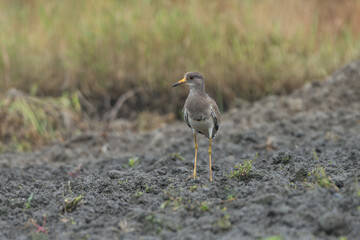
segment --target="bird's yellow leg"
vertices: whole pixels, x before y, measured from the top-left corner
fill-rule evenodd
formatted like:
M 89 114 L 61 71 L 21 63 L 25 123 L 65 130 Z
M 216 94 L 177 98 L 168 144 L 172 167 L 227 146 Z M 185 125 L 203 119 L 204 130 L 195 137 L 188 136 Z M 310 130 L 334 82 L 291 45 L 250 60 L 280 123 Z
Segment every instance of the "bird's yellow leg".
M 194 133 L 195 149 L 195 155 L 194 166 L 194 170 L 193 177 L 195 180 L 196 176 L 196 172 L 197 156 L 198 146 L 196 138 L 196 133 Z
M 212 170 L 211 159 L 211 155 L 212 151 L 211 148 L 212 138 L 210 138 L 209 141 L 209 151 L 208 149 L 209 157 L 209 161 L 210 175 L 210 182 L 212 182 Z

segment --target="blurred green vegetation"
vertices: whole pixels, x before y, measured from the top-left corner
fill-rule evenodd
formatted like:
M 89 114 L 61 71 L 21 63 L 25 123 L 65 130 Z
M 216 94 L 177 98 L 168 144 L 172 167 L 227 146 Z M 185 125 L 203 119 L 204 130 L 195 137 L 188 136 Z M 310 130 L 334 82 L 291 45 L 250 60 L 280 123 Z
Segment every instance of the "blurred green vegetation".
M 75 94 L 70 95 L 64 94 L 58 98 L 40 98 L 26 95 L 16 90 L 11 89 L 6 96 L 0 99 L 0 152 L 13 151 L 29 151 L 34 150 L 55 140 L 63 140 L 80 130 L 87 128 L 86 123 L 82 123 L 81 118 L 81 107 L 78 98 Z
M 79 95 L 87 105 L 84 109 L 90 108 L 103 113 L 109 111 L 119 97 L 130 90 L 143 86 L 130 101 L 126 102 L 119 113 L 121 117 L 134 118 L 132 111 L 138 111 L 138 125 L 143 128 L 149 128 L 145 117 L 150 114 L 179 113 L 188 89 L 170 89 L 171 84 L 179 80 L 186 72 L 196 70 L 205 74 L 208 93 L 214 97 L 223 111 L 229 108 L 235 98 L 239 97 L 252 101 L 270 94 L 280 94 L 287 93 L 309 81 L 320 80 L 345 63 L 360 56 L 360 0 L 315 0 L 307 1 L 285 0 L 216 0 L 212 1 L 170 0 L 163 1 L 145 0 L 134 1 L 58 0 L 0 0 L 0 95 L 1 141 L 0 150 L 7 146 L 20 150 L 30 150 L 53 139 L 65 138 L 64 129 L 70 127 L 62 120 L 65 112 L 75 123 L 81 118 L 83 109 L 79 101 Z M 13 98 L 6 94 L 11 87 L 23 91 L 26 95 Z
M 146 0 L 136 1 L 104 1 L 88 0 L 65 1 L 29 0 L 0 0 L 0 86 L 3 92 L 12 87 L 28 92 L 35 87 L 37 96 L 60 96 L 65 91 L 78 90 L 101 109 L 105 96 L 113 103 L 122 93 L 141 84 L 147 91 L 139 96 L 133 106 L 139 109 L 158 109 L 162 113 L 176 110 L 181 106 L 187 91 L 171 90 L 170 85 L 181 78 L 185 72 L 195 70 L 203 72 L 206 78 L 207 88 L 211 95 L 220 102 L 221 107 L 227 108 L 235 97 L 254 100 L 273 93 L 286 93 L 308 81 L 322 79 L 336 68 L 347 62 L 360 56 L 359 34 L 360 30 L 360 0 L 318 0 L 306 1 L 270 0 L 256 1 L 248 0 L 208 1 L 204 0 L 196 1 L 187 0 L 159 1 Z

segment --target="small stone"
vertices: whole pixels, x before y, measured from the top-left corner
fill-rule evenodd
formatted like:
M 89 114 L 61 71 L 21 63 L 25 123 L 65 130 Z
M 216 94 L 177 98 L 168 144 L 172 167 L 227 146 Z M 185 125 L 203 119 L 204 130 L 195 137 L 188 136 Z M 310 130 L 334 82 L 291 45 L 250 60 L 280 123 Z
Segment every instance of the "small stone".
M 273 164 L 278 164 L 282 163 L 283 164 L 287 164 L 291 162 L 292 158 L 292 156 L 290 152 L 286 151 L 280 151 L 276 153 L 275 153 L 272 159 L 273 159 Z
M 307 178 L 308 174 L 304 167 L 301 167 L 295 174 L 294 181 L 302 182 L 303 181 Z
M 116 179 L 120 178 L 122 174 L 121 171 L 115 170 L 111 170 L 108 172 L 108 176 L 112 179 Z
M 220 169 L 221 168 L 217 165 L 213 165 L 212 168 L 213 171 L 219 171 Z
M 340 234 L 341 231 L 346 229 L 347 224 L 343 215 L 336 210 L 334 210 L 330 212 L 327 212 L 320 217 L 318 221 L 319 227 L 322 230 L 329 234 L 331 233 Z
M 258 136 L 256 132 L 248 132 L 243 135 L 245 141 L 255 143 L 259 143 L 260 141 Z
M 162 175 L 166 175 L 166 171 L 162 170 L 163 169 L 160 169 L 156 170 L 157 174 Z
M 229 134 L 230 139 L 233 143 L 237 144 L 242 142 L 241 141 L 243 140 L 243 133 L 239 131 L 237 132 L 233 132 Z
M 300 138 L 304 136 L 305 135 L 303 131 L 299 130 L 296 132 L 295 133 L 295 137 Z

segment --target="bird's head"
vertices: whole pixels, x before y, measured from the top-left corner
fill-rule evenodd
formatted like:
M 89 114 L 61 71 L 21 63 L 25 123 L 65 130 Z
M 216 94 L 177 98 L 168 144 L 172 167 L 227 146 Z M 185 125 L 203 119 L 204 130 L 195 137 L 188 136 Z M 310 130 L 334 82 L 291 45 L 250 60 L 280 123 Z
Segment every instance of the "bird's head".
M 196 89 L 203 90 L 204 88 L 204 78 L 202 74 L 198 72 L 189 72 L 185 74 L 183 79 L 172 85 L 172 87 L 176 87 L 184 84 L 188 85 L 191 89 Z

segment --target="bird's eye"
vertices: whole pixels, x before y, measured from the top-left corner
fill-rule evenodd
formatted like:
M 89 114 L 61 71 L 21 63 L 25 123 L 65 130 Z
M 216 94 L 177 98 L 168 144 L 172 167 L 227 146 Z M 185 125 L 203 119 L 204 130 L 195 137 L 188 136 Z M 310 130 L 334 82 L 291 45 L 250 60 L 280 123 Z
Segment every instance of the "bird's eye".
M 190 76 L 189 79 L 192 80 L 193 78 L 193 76 Z

